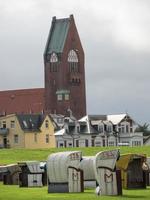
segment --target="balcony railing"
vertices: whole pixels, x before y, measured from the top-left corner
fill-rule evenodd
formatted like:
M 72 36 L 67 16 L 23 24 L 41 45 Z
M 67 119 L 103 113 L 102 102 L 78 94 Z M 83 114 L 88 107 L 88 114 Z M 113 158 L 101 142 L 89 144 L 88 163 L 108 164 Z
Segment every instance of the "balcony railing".
M 3 136 L 8 135 L 9 131 L 9 129 L 7 128 L 0 128 L 0 135 L 5 135 Z

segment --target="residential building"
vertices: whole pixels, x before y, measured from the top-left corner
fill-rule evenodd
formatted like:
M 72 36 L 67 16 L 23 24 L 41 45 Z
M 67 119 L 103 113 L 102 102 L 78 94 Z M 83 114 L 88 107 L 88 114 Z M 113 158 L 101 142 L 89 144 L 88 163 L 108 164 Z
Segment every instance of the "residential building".
M 0 147 L 3 148 L 26 148 L 30 149 L 43 148 L 50 148 L 55 147 L 56 142 L 55 141 L 54 131 L 56 127 L 56 125 L 52 118 L 48 115 L 45 116 L 40 114 L 11 114 L 13 115 L 8 115 L 0 118 Z
M 143 144 L 143 133 L 135 132 L 136 126 L 137 128 L 137 123 L 127 114 L 120 114 L 116 115 L 87 115 L 79 120 L 75 120 L 75 118 L 65 118 L 64 122 L 64 126 L 59 130 L 55 132 L 57 147 L 78 147 L 99 146 L 126 146 L 124 145 L 131 146 L 142 146 Z
M 114 127 L 114 132 L 117 136 L 119 145 L 123 145 L 128 144 L 130 146 L 143 146 L 143 133 L 141 132 L 136 132 L 136 128 L 138 127 L 138 123 L 134 120 L 127 114 L 120 114 L 118 115 L 107 115 L 107 119 L 109 120 L 113 123 Z

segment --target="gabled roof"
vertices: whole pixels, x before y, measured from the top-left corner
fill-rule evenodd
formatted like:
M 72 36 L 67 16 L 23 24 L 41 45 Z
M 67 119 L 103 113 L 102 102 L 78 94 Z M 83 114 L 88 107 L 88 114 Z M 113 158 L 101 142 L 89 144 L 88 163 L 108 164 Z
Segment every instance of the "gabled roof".
M 66 134 L 66 132 L 65 128 L 60 129 L 62 130 L 58 130 L 57 133 L 56 131 L 54 135 L 57 136 L 61 136 L 65 134 Z
M 49 54 L 53 52 L 59 53 L 63 52 L 64 45 L 65 43 L 69 28 L 70 20 L 70 18 L 56 19 L 56 17 L 53 17 L 52 23 L 49 34 L 45 50 L 44 55 L 47 54 Z
M 99 133 L 97 131 L 90 123 L 86 122 L 78 122 L 80 127 L 78 134 L 76 128 L 76 123 L 74 122 L 68 122 L 67 125 L 66 129 L 65 126 L 61 129 L 56 132 L 55 131 L 55 136 L 70 135 L 83 134 L 81 135 L 88 134 L 95 134 Z
M 98 133 L 96 129 L 95 130 L 94 126 L 92 126 L 90 121 L 87 121 L 86 124 L 86 126 L 83 133 L 90 134 L 94 134 Z
M 58 125 L 52 116 L 55 116 L 53 114 L 49 114 L 46 116 L 48 116 L 50 120 L 54 127 L 54 130 L 59 130 L 59 126 Z M 59 117 L 59 114 L 58 115 Z M 61 115 L 60 114 L 60 116 L 61 116 Z
M 114 125 L 116 125 L 120 123 L 120 122 L 126 118 L 130 118 L 133 122 L 133 123 L 137 123 L 127 114 L 116 114 L 112 115 L 87 115 L 80 119 L 79 121 L 81 122 L 86 121 L 90 121 L 92 124 L 101 123 L 101 122 L 106 123 L 110 122 Z
M 54 114 L 50 113 L 49 115 L 54 119 L 60 118 L 64 118 L 64 115 L 60 114 L 52 113 Z
M 90 121 L 88 120 L 92 121 L 91 120 L 93 121 L 102 120 L 102 121 L 107 119 L 107 115 L 87 115 L 83 117 L 78 121 Z
M 120 123 L 126 116 L 129 116 L 126 114 L 117 114 L 113 115 L 107 115 L 107 120 L 111 121 L 114 125 L 116 125 Z

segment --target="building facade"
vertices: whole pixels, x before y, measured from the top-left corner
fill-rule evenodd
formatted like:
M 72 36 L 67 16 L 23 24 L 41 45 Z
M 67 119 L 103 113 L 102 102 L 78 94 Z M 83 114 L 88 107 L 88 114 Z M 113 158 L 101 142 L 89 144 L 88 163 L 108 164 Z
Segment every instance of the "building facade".
M 79 119 L 86 114 L 86 103 L 85 84 L 85 80 L 84 57 L 84 53 L 74 19 L 72 14 L 69 18 L 61 19 L 56 19 L 56 17 L 53 17 L 52 23 L 45 50 L 44 54 L 45 74 L 45 110 L 51 113 L 57 113 L 66 114 L 68 109 L 71 109 L 75 117 Z
M 54 130 L 56 125 L 55 124 L 53 120 L 48 115 L 44 116 L 39 114 L 11 114 L 13 115 L 8 115 L 0 118 L 0 148 L 25 148 L 29 149 L 44 148 L 51 148 L 55 147 L 56 141 L 55 142 Z
M 135 131 L 137 126 L 137 125 L 131 117 L 127 114 L 121 114 L 117 115 L 87 115 L 79 120 L 76 120 L 68 118 L 68 120 L 64 119 L 64 125 L 59 131 L 55 132 L 56 142 L 56 146 L 59 147 L 78 147 L 101 146 L 105 147 L 110 146 L 143 146 L 143 133 Z

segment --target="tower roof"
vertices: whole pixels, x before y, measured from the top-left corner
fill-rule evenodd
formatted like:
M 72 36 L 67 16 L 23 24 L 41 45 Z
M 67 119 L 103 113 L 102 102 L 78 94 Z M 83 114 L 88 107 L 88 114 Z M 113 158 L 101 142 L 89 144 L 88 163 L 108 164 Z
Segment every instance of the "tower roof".
M 73 18 L 73 14 L 72 16 L 71 14 L 69 18 L 57 19 L 55 18 L 57 17 L 53 17 L 51 26 L 47 42 L 45 50 L 44 55 L 47 54 L 49 54 L 53 52 L 59 53 L 63 52 L 64 45 L 65 43 L 69 28 L 70 23 L 70 19 Z

